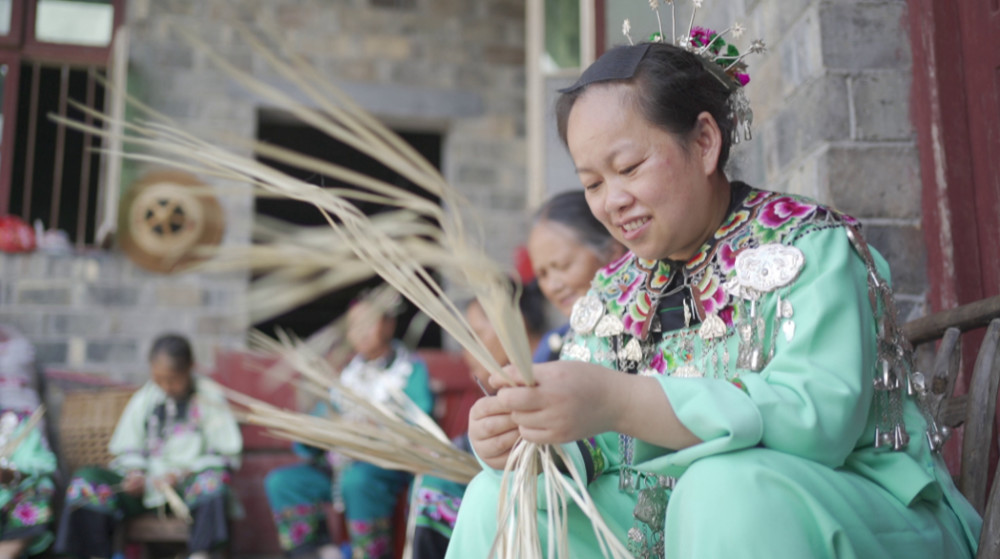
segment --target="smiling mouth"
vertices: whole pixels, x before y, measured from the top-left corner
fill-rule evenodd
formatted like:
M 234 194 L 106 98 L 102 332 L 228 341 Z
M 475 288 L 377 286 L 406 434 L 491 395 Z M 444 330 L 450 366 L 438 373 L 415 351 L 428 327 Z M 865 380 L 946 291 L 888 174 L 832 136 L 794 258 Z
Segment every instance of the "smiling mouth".
M 624 231 L 628 232 L 632 232 L 640 228 L 648 222 L 651 218 L 641 218 L 625 223 L 621 226 Z

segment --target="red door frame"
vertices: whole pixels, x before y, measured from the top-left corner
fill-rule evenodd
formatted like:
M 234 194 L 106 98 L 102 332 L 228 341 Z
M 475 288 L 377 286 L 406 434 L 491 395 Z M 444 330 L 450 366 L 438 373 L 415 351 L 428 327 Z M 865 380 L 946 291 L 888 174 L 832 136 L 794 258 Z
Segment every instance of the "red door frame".
M 962 61 L 963 47 L 961 34 L 954 32 L 961 28 L 957 2 L 941 2 L 934 0 L 908 0 L 911 27 L 910 34 L 913 57 L 913 80 L 911 90 L 911 112 L 917 132 L 923 187 L 922 199 L 923 227 L 926 246 L 931 306 L 936 311 L 981 298 L 983 291 L 978 272 L 980 254 L 975 221 L 976 216 L 968 110 Z
M 911 46 L 913 57 L 913 81 L 911 89 L 911 112 L 917 134 L 922 180 L 922 214 L 930 290 L 929 301 L 933 310 L 942 310 L 1000 293 L 998 254 L 1000 249 L 1000 165 L 995 154 L 1000 153 L 1000 106 L 1000 73 L 987 67 L 997 59 L 983 60 L 981 49 L 996 48 L 989 27 L 997 27 L 1000 16 L 1000 0 L 983 0 L 980 6 L 934 0 L 908 0 Z M 964 336 L 963 345 L 964 371 L 957 390 L 964 391 L 982 335 Z M 945 457 L 953 471 L 957 471 L 961 437 L 959 432 L 945 449 Z M 966 53 L 975 53 L 976 60 L 966 59 Z

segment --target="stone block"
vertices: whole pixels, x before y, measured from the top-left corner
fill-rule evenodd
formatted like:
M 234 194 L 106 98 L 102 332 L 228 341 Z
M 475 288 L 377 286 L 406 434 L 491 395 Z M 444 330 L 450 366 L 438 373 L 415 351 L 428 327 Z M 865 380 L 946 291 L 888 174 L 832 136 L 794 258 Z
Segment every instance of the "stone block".
M 223 316 L 204 316 L 197 319 L 196 332 L 199 336 L 204 335 L 216 336 L 229 335 L 238 332 L 244 331 L 250 326 L 247 317 Z
M 876 69 L 897 69 L 911 66 L 909 35 L 905 26 L 907 10 L 905 3 L 856 4 L 826 4 L 820 6 L 820 27 L 823 39 L 823 56 L 825 64 L 828 68 L 851 70 Z
M 85 357 L 87 362 L 94 363 L 129 362 L 135 362 L 139 360 L 138 344 L 136 340 L 130 339 L 125 340 L 110 340 L 88 341 L 86 344 L 86 350 Z
M 523 66 L 525 61 L 525 49 L 521 46 L 489 45 L 484 49 L 484 63 L 491 65 L 502 65 Z
M 42 341 L 34 343 L 36 364 L 40 366 L 47 366 L 67 363 L 68 359 L 68 343 L 65 341 Z
M 31 282 L 31 285 L 18 285 L 16 292 L 15 303 L 22 305 L 40 305 L 51 306 L 70 305 L 72 302 L 72 287 L 67 283 L 59 283 L 51 282 L 41 285 L 37 282 Z
M 200 305 L 203 299 L 201 289 L 196 285 L 177 283 L 179 284 L 165 284 L 156 286 L 155 291 L 155 302 L 158 306 L 171 307 L 196 307 Z
M 777 45 L 782 74 L 781 87 L 782 94 L 787 95 L 806 82 L 819 76 L 825 71 L 822 50 L 822 44 L 825 39 L 820 30 L 818 13 L 813 9 L 808 9 L 789 29 L 787 34 Z M 764 57 L 752 57 L 748 60 L 752 64 Z M 751 77 L 755 74 L 751 66 Z
M 35 312 L 19 312 L 13 309 L 5 308 L 0 314 L 0 324 L 11 326 L 29 338 L 34 338 L 43 333 L 42 321 L 43 323 L 43 314 Z
M 494 184 L 497 180 L 497 171 L 495 168 L 479 165 L 469 164 L 458 168 L 456 179 L 457 183 Z
M 917 225 L 891 225 L 865 225 L 863 230 L 868 242 L 886 258 L 890 266 L 893 287 L 896 293 L 914 295 L 922 294 L 929 288 L 926 272 L 926 251 L 921 228 Z
M 919 161 L 916 147 L 911 145 L 842 145 L 829 148 L 825 158 L 823 173 L 832 204 L 841 211 L 862 218 L 919 219 L 921 215 L 921 187 Z
M 123 307 L 128 307 L 137 305 L 139 301 L 139 288 L 128 286 L 106 286 L 90 285 L 85 287 L 85 300 L 87 304 L 100 306 Z
M 774 140 L 776 149 L 776 171 L 780 174 L 795 160 L 816 150 L 825 142 L 848 139 L 850 131 L 848 93 L 845 79 L 835 75 L 827 75 L 821 78 L 813 80 L 802 86 L 786 99 L 785 107 L 775 116 Z
M 404 60 L 410 57 L 412 49 L 411 42 L 409 38 L 396 35 L 373 35 L 365 36 L 363 42 L 363 52 L 366 57 L 390 60 Z
M 54 336 L 92 336 L 105 334 L 108 327 L 108 316 L 104 313 L 85 313 L 81 314 L 49 314 L 44 317 L 44 334 Z
M 891 140 L 909 140 L 914 138 L 915 133 L 910 117 L 910 87 L 913 76 L 907 71 L 885 71 L 864 74 L 850 78 L 851 90 L 853 102 L 855 130 L 852 135 L 855 139 L 876 141 Z
M 523 19 L 525 12 L 525 0 L 494 0 L 487 3 L 487 7 L 489 19 L 494 20 L 501 18 L 516 20 Z
M 816 152 L 798 160 L 795 165 L 784 173 L 785 179 L 779 189 L 783 192 L 804 196 L 823 202 L 828 202 L 825 190 L 822 187 L 822 182 L 820 178 L 820 170 L 822 166 L 822 161 L 825 156 L 825 149 L 821 149 Z
M 765 0 L 753 6 L 748 6 L 747 36 L 753 38 L 762 37 L 768 44 L 775 45 L 780 43 L 794 24 L 808 8 L 820 5 L 822 0 Z

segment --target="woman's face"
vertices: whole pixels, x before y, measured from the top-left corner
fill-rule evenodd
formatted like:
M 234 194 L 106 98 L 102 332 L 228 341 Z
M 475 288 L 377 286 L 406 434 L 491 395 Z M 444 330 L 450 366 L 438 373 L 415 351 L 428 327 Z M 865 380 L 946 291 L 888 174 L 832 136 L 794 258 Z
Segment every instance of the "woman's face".
M 614 237 L 641 258 L 686 260 L 693 256 L 715 228 L 712 218 L 713 207 L 710 203 L 709 176 L 714 173 L 715 161 L 706 151 L 700 131 L 704 123 L 701 118 L 686 149 L 675 135 L 649 123 L 624 96 L 631 86 L 620 84 L 591 86 L 576 102 L 567 120 L 567 143 L 592 212 Z
M 592 280 L 597 271 L 609 262 L 588 246 L 580 242 L 570 227 L 557 222 L 543 220 L 537 223 L 532 229 L 528 240 L 527 247 L 534 272 L 543 295 L 565 316 L 569 318 L 574 302 L 588 292 Z
M 190 393 L 192 386 L 192 377 L 189 370 L 177 370 L 173 359 L 164 353 L 156 353 L 150 361 L 150 371 L 153 382 L 170 398 L 176 400 L 181 399 Z
M 384 316 L 371 304 L 365 301 L 361 301 L 354 304 L 349 310 L 347 316 L 347 339 L 356 352 L 368 361 L 379 358 L 389 350 L 395 325 L 394 320 Z

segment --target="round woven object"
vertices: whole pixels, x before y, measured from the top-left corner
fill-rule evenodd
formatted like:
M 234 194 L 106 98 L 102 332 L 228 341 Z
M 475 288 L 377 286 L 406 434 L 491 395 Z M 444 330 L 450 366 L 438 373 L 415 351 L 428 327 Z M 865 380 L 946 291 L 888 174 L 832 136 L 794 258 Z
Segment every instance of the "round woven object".
M 217 245 L 221 241 L 224 229 L 223 213 L 217 200 L 207 192 L 207 186 L 191 174 L 172 171 L 150 173 L 135 183 L 129 190 L 120 208 L 121 247 L 131 260 L 147 270 L 162 273 L 173 273 L 181 270 L 198 260 L 193 253 L 198 246 Z

